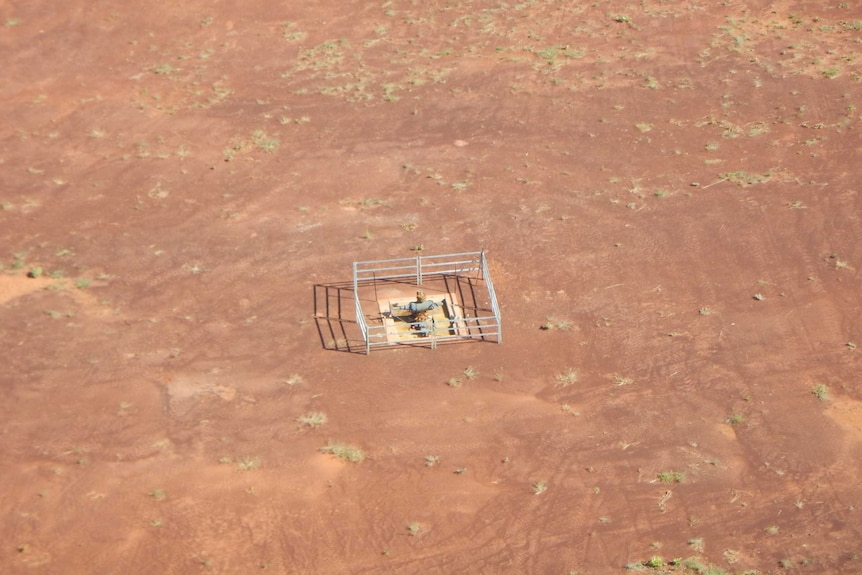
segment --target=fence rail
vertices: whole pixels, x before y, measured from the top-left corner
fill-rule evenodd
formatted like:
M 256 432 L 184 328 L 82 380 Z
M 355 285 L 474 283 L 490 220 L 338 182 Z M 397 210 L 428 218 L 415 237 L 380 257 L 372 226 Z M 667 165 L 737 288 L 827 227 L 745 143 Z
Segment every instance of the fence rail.
M 461 274 L 482 271 L 484 256 L 483 252 L 431 256 L 418 256 L 414 258 L 404 258 L 358 262 L 354 262 L 353 266 L 354 274 L 354 282 L 372 280 L 402 279 L 413 278 L 417 285 L 422 285 L 423 276 L 446 274 Z M 469 255 L 470 259 L 463 259 Z

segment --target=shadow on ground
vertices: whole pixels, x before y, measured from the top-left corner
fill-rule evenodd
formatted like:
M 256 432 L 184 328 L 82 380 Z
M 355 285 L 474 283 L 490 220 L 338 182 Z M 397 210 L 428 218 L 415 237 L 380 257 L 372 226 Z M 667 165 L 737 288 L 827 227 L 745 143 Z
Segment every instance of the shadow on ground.
M 356 319 L 354 291 L 352 282 L 339 282 L 341 283 L 318 284 L 314 285 L 314 315 L 321 343 L 324 349 L 343 352 L 364 354 L 366 350 L 365 342 L 362 336 L 361 329 Z

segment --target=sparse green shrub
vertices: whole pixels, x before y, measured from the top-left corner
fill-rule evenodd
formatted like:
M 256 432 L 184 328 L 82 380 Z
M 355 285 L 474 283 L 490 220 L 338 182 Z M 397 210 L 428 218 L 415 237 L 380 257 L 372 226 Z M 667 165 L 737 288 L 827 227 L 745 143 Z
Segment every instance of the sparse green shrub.
M 819 401 L 823 402 L 829 400 L 829 394 L 827 386 L 822 384 L 818 384 L 813 387 L 811 391 L 812 393 Z
M 278 139 L 279 138 L 268 136 L 263 130 L 259 129 L 252 132 L 252 141 L 255 146 L 267 153 L 275 152 L 279 147 L 280 143 Z
M 534 495 L 538 495 L 545 492 L 547 490 L 548 486 L 547 482 L 543 480 L 539 480 L 532 484 L 532 490 Z
M 665 471 L 657 474 L 657 478 L 660 482 L 665 483 L 681 483 L 685 481 L 686 476 L 684 472 L 674 471 Z
M 363 461 L 365 457 L 365 453 L 360 448 L 353 445 L 339 442 L 330 442 L 325 446 L 319 449 L 321 452 L 328 453 L 349 462 L 356 463 Z
M 556 329 L 563 330 L 571 330 L 573 326 L 571 321 L 563 319 L 559 319 L 552 317 L 548 317 L 544 323 L 539 328 L 544 331 L 548 331 Z
M 256 469 L 261 466 L 261 461 L 259 457 L 245 457 L 236 461 L 237 468 L 243 471 L 247 471 L 251 470 Z
M 725 423 L 732 424 L 738 424 L 744 422 L 744 416 L 739 413 L 735 413 L 725 419 Z

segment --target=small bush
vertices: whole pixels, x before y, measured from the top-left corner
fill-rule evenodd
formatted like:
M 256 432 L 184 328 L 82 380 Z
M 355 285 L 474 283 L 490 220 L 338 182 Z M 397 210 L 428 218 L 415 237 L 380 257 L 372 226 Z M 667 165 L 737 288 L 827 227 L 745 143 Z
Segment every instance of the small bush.
M 155 489 L 148 494 L 155 500 L 160 501 L 164 500 L 167 496 L 166 492 L 162 489 Z
M 303 379 L 301 375 L 295 373 L 290 375 L 286 378 L 282 380 L 282 384 L 283 383 L 289 386 L 294 386 L 298 384 L 302 383 Z
M 363 461 L 365 457 L 364 452 L 359 448 L 353 445 L 339 442 L 330 442 L 325 446 L 319 449 L 321 452 L 328 453 L 349 462 L 356 463 Z
M 812 388 L 811 392 L 821 402 L 829 400 L 828 388 L 822 384 L 818 384 Z
M 243 471 L 247 471 L 251 470 L 256 469 L 261 466 L 261 461 L 259 457 L 245 457 L 236 461 L 237 468 Z
M 302 425 L 314 428 L 318 427 L 326 423 L 328 419 L 325 413 L 319 412 L 310 412 L 297 418 L 296 421 Z
M 567 368 L 566 371 L 556 375 L 555 379 L 556 383 L 555 387 L 566 387 L 570 386 L 574 384 L 578 381 L 578 371 L 572 368 Z
M 623 386 L 630 385 L 634 382 L 633 378 L 627 377 L 618 374 L 613 377 L 614 384 L 617 386 Z
M 544 331 L 548 331 L 556 329 L 563 330 L 570 330 L 574 327 L 571 321 L 564 319 L 560 319 L 552 317 L 548 317 L 544 323 L 539 328 Z
M 686 476 L 684 472 L 674 471 L 666 471 L 657 474 L 657 478 L 660 482 L 665 483 L 680 483 L 684 482 Z
M 732 424 L 736 424 L 744 422 L 744 416 L 739 413 L 735 413 L 725 419 L 725 423 Z

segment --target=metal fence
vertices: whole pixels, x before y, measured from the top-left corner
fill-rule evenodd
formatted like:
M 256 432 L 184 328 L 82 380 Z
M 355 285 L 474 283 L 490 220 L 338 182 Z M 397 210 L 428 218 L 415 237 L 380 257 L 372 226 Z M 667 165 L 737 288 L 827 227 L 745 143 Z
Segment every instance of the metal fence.
M 463 253 L 358 262 L 353 262 L 353 287 L 357 322 L 361 330 L 367 355 L 374 348 L 393 347 L 399 345 L 420 345 L 434 348 L 440 343 L 469 340 L 502 341 L 500 311 L 484 252 Z M 377 305 L 376 290 L 379 284 L 401 283 L 419 287 L 431 285 L 446 293 L 458 293 L 457 317 L 441 332 L 436 326 L 430 330 L 427 336 L 404 339 L 398 337 L 397 328 L 377 309 L 369 310 L 371 302 Z

